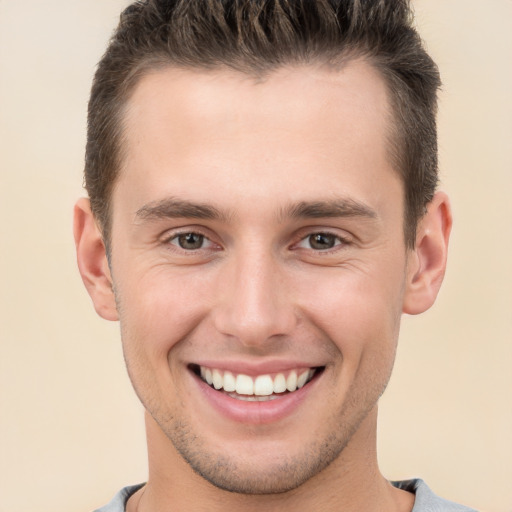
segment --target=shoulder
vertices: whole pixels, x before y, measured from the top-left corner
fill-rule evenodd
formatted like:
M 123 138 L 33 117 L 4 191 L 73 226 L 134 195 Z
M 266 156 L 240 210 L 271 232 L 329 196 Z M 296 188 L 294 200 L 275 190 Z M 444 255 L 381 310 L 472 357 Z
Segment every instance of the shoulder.
M 100 508 L 95 510 L 94 512 L 124 512 L 126 504 L 129 498 L 136 492 L 145 484 L 139 484 L 137 485 L 129 486 L 122 489 L 118 492 L 108 504 Z
M 396 487 L 415 494 L 415 502 L 412 512 L 478 512 L 475 510 L 470 508 L 444 499 L 434 494 L 424 481 L 420 479 L 414 479 L 410 480 L 390 482 Z
M 413 480 L 397 481 L 391 483 L 396 487 L 415 494 L 415 502 L 412 512 L 478 512 L 470 508 L 444 499 L 434 494 L 424 481 L 420 479 L 411 479 Z M 130 496 L 139 490 L 144 484 L 129 486 L 120 490 L 108 504 L 101 508 L 93 512 L 124 512 L 126 504 Z

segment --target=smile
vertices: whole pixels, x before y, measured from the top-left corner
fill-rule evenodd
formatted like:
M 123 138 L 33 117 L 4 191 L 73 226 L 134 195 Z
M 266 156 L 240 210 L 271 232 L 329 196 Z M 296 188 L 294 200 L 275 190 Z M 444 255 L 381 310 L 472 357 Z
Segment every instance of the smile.
M 197 375 L 211 387 L 218 391 L 223 391 L 231 397 L 239 400 L 252 401 L 264 401 L 273 400 L 280 397 L 294 392 L 305 386 L 314 376 L 317 372 L 317 368 L 302 368 L 280 373 L 251 376 L 243 374 L 234 374 L 233 372 L 212 368 L 202 366 L 198 366 L 195 370 Z

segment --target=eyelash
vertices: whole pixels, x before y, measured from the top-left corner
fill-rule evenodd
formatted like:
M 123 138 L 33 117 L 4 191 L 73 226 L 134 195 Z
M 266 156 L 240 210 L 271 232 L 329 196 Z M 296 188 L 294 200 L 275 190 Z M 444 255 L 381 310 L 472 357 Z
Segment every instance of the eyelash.
M 349 239 L 328 231 L 314 231 L 302 236 L 296 243 L 292 244 L 293 248 L 309 250 L 321 254 L 328 254 L 340 250 L 340 248 L 351 244 L 351 240 Z M 188 253 L 196 253 L 196 251 L 207 250 L 214 246 L 220 247 L 205 234 L 197 230 L 191 230 L 189 231 L 182 231 L 173 233 L 165 237 L 163 241 L 166 244 L 175 246 L 177 250 L 181 250 Z M 333 237 L 334 243 L 333 247 L 329 247 L 324 249 L 315 249 L 311 247 L 300 247 L 300 244 L 307 243 L 315 236 Z M 179 242 L 180 237 L 190 236 L 191 235 L 201 237 L 201 247 L 191 249 L 187 249 L 181 246 Z M 206 242 L 212 247 L 204 247 L 204 242 Z
M 196 249 L 186 249 L 180 246 L 179 241 L 180 237 L 183 237 L 193 235 L 201 237 L 202 245 L 206 242 L 213 246 L 216 245 L 208 236 L 203 233 L 195 230 L 191 230 L 187 231 L 176 232 L 169 235 L 164 238 L 164 243 L 175 246 L 177 250 L 181 250 L 192 253 L 209 248 L 210 247 L 206 247 L 206 248 L 202 246 Z M 177 243 L 173 243 L 174 240 Z
M 350 239 L 328 231 L 315 231 L 308 234 L 300 239 L 294 246 L 300 248 L 300 244 L 309 242 L 309 245 L 311 245 L 311 238 L 316 236 L 331 237 L 334 239 L 334 243 L 333 247 L 322 249 L 313 249 L 311 246 L 303 249 L 315 251 L 313 252 L 317 253 L 324 254 L 329 254 L 339 250 L 343 247 L 350 245 L 351 241 Z

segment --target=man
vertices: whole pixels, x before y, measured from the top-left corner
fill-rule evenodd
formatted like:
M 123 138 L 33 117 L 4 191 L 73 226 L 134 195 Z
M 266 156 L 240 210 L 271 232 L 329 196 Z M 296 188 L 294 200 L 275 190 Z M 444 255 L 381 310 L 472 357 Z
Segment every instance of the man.
M 391 374 L 402 313 L 419 314 L 433 305 L 444 274 L 451 218 L 447 196 L 437 191 L 436 94 L 440 82 L 436 66 L 423 49 L 405 0 L 232 1 L 150 0 L 128 6 L 98 68 L 91 93 L 85 174 L 89 199 L 81 199 L 75 207 L 75 235 L 80 272 L 99 315 L 109 320 L 120 320 L 124 354 L 132 383 L 145 409 L 150 472 L 147 484 L 123 489 L 103 511 L 288 510 L 377 511 L 469 510 L 436 497 L 421 480 L 390 483 L 379 472 L 376 456 L 377 403 Z

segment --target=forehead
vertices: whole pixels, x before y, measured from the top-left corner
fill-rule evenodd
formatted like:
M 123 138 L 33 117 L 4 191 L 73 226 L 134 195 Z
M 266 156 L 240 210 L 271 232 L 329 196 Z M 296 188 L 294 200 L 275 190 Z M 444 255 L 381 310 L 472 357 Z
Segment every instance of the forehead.
M 123 141 L 125 158 L 119 181 L 131 181 L 131 188 L 147 191 L 146 201 L 157 199 L 157 195 L 183 195 L 190 186 L 194 188 L 195 199 L 210 201 L 214 177 L 216 185 L 251 194 L 255 199 L 268 193 L 269 189 L 279 189 L 291 199 L 302 200 L 312 185 L 312 178 L 326 189 L 337 183 L 350 190 L 351 182 L 367 183 L 367 193 L 372 194 L 376 178 L 392 171 L 388 151 L 389 106 L 386 87 L 378 72 L 365 61 L 350 61 L 341 69 L 336 71 L 317 66 L 299 66 L 277 69 L 261 79 L 231 70 L 198 71 L 186 69 L 167 68 L 149 73 L 140 80 L 127 104 Z M 151 189 L 152 179 L 156 188 Z

